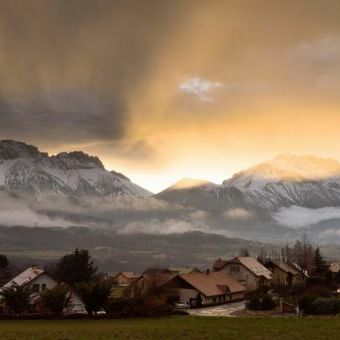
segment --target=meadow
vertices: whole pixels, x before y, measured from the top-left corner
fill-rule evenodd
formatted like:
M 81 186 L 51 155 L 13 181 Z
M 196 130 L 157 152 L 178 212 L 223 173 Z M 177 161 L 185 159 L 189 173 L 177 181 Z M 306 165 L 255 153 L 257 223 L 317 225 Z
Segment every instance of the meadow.
M 15 340 L 19 339 L 36 340 L 48 339 L 59 340 L 78 340 L 127 339 L 228 339 L 311 339 L 335 339 L 339 337 L 340 331 L 340 317 L 325 317 L 287 318 L 282 317 L 272 318 L 232 318 L 171 316 L 156 319 L 146 318 L 111 320 L 14 320 L 0 320 L 0 339 Z

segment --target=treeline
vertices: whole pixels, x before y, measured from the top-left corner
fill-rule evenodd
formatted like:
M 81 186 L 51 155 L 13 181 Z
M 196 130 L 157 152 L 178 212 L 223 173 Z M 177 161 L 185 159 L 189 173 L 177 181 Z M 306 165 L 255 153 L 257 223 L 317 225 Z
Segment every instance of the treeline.
M 273 260 L 280 261 L 286 263 L 293 263 L 297 265 L 303 270 L 312 275 L 324 275 L 329 271 L 328 266 L 320 248 L 321 247 L 314 247 L 305 233 L 300 240 L 298 240 L 291 246 L 287 244 L 279 249 L 272 249 L 269 253 L 265 248 L 261 248 L 257 258 L 259 262 L 265 265 L 268 261 Z

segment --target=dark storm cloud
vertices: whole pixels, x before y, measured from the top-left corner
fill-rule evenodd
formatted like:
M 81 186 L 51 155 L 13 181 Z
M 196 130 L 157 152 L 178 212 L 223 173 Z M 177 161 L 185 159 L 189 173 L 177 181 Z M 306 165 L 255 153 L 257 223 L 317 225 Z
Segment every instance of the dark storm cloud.
M 38 142 L 41 137 L 44 141 L 59 142 L 67 141 L 70 142 L 85 142 L 92 139 L 112 140 L 122 138 L 124 130 L 126 108 L 118 96 L 112 103 L 108 101 L 104 102 L 92 97 L 91 94 L 79 94 L 68 89 L 64 95 L 56 94 L 40 98 L 18 99 L 15 102 L 11 103 L 5 99 L 0 100 L 0 118 L 1 122 L 0 131 L 5 136 L 18 139 L 22 138 L 31 140 L 35 137 Z M 72 101 L 69 101 L 70 97 L 72 97 Z
M 130 116 L 128 108 L 129 95 L 143 80 L 145 75 L 152 70 L 153 57 L 159 47 L 165 42 L 169 32 L 181 15 L 176 2 L 150 1 L 112 1 L 60 0 L 56 1 L 42 0 L 1 0 L 0 7 L 0 134 L 8 137 L 46 143 L 50 141 L 75 142 L 83 142 L 95 140 L 117 140 L 124 136 Z

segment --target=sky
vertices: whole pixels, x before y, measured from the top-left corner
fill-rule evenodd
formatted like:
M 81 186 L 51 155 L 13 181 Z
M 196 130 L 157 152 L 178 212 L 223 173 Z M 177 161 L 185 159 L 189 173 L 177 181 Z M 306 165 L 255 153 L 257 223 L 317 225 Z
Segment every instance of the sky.
M 62 151 L 82 150 L 100 157 L 107 168 L 122 172 L 135 182 L 154 192 L 158 192 L 182 177 L 204 178 L 218 183 L 240 170 L 283 153 L 309 154 L 340 159 L 338 140 L 340 132 L 340 2 L 336 0 L 292 0 L 280 1 L 252 0 L 171 0 L 114 0 L 0 0 L 0 138 L 13 139 L 33 144 L 52 154 Z

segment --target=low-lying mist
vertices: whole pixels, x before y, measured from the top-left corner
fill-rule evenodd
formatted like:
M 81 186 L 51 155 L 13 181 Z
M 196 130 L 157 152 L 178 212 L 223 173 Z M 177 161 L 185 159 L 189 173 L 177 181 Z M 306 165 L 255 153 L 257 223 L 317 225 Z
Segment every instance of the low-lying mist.
M 34 197 L 24 196 L 18 196 L 4 192 L 0 192 L 0 226 L 52 227 L 60 227 L 81 226 L 93 229 L 105 229 L 117 234 L 142 234 L 163 235 L 183 233 L 197 231 L 257 241 L 282 243 L 299 238 L 301 234 L 306 232 L 310 234 L 316 242 L 327 243 L 340 241 L 340 208 L 334 207 L 311 209 L 294 206 L 283 208 L 273 214 L 272 218 L 264 217 L 254 211 L 250 211 L 244 208 L 234 208 L 221 211 L 205 211 L 163 201 L 154 197 L 140 198 L 129 195 L 125 195 L 108 198 L 92 198 L 77 200 L 58 195 Z M 332 219 L 333 223 L 326 222 Z
M 59 227 L 78 226 L 85 226 L 93 228 L 108 228 L 119 233 L 143 233 L 160 234 L 181 233 L 191 231 L 211 231 L 207 221 L 207 213 L 162 201 L 155 198 L 140 198 L 132 196 L 121 196 L 109 198 L 94 198 L 78 201 L 59 196 L 50 196 L 40 197 L 39 200 L 19 197 L 0 192 L 0 225 L 11 226 L 17 225 L 30 227 L 34 226 L 45 227 L 55 226 Z

